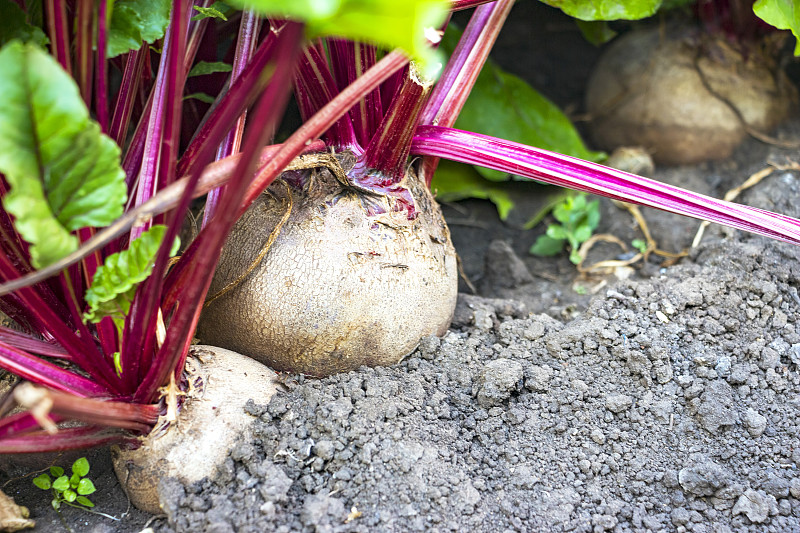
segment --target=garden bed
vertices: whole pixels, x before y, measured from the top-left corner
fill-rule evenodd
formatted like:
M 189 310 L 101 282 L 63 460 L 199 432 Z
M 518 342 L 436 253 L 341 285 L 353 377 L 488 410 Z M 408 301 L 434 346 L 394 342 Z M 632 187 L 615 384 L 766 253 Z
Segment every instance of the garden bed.
M 512 193 L 519 206 L 507 223 L 501 223 L 488 202 L 469 201 L 445 207 L 455 246 L 478 295 L 463 284 L 454 324 L 444 339 L 426 338 L 418 350 L 394 367 L 365 369 L 317 380 L 286 376 L 284 390 L 263 406 L 255 397 L 248 409 L 254 418 L 255 438 L 233 447 L 220 481 L 172 487 L 164 516 L 148 524 L 156 531 L 588 531 L 597 530 L 787 531 L 800 529 L 800 248 L 711 226 L 698 246 L 677 264 L 665 266 L 660 258 L 606 275 L 581 276 L 565 256 L 535 259 L 526 252 L 542 229 L 516 230 L 542 204 L 549 189 L 519 182 Z M 656 169 L 656 179 L 719 197 L 771 163 L 798 165 L 797 149 L 781 149 L 749 139 L 730 160 L 694 166 Z M 777 170 L 739 199 L 742 203 L 800 217 L 800 171 Z M 541 57 L 530 59 L 537 75 L 564 98 L 559 105 L 574 104 L 596 53 L 584 47 L 586 60 L 541 64 Z M 642 210 L 659 248 L 675 252 L 690 248 L 699 222 L 650 210 Z M 104 449 L 90 454 L 98 510 L 120 517 L 129 508 Z M 26 479 L 11 481 L 3 490 L 31 510 L 39 532 L 63 527 L 45 496 Z M 150 517 L 132 509 L 118 522 L 67 508 L 63 518 L 76 531 L 140 531 Z M 630 214 L 603 199 L 600 231 L 627 242 L 641 236 Z M 559 16 L 546 18 L 536 39 L 547 39 L 546 30 L 575 37 Z M 618 257 L 620 249 L 606 245 L 593 249 L 587 262 Z M 783 139 L 800 139 L 800 121 L 793 119 L 774 135 Z M 524 2 L 508 25 L 538 14 Z M 517 57 L 527 56 L 517 41 Z M 558 74 L 562 64 L 575 65 Z

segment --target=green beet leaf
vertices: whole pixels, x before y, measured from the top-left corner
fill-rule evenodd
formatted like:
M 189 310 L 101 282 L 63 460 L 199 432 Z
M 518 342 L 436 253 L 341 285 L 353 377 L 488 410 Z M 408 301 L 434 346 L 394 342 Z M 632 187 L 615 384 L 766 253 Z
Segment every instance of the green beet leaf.
M 132 242 L 128 249 L 108 256 L 102 266 L 98 267 L 91 285 L 86 293 L 85 300 L 90 309 L 84 315 L 84 320 L 95 324 L 108 315 L 113 318 L 118 327 L 122 327 L 138 284 L 146 280 L 152 271 L 155 256 L 166 232 L 166 226 L 156 225 Z M 171 251 L 171 255 L 176 254 L 179 244 L 176 239 Z
M 109 58 L 114 57 L 132 50 L 138 50 L 144 42 L 151 43 L 163 37 L 168 24 L 171 5 L 170 0 L 117 0 L 113 4 L 110 21 L 107 54 Z
M 757 0 L 753 6 L 753 11 L 757 16 L 769 24 L 781 30 L 791 30 L 797 41 L 794 52 L 794 56 L 800 56 L 800 4 L 795 0 Z
M 120 165 L 120 150 L 110 138 L 102 134 L 97 123 L 91 120 L 75 83 L 53 58 L 36 46 L 13 41 L 0 49 L 0 148 L 0 172 L 4 173 L 10 186 L 10 191 L 3 199 L 4 208 L 15 217 L 15 228 L 29 244 L 33 266 L 40 268 L 56 261 L 78 248 L 78 240 L 71 232 L 80 228 L 106 226 L 122 214 L 126 195 L 125 175 Z
M 28 22 L 33 25 L 40 28 L 44 28 L 44 8 L 42 0 L 24 0 L 24 10 L 26 13 Z
M 216 99 L 212 96 L 205 93 L 198 92 L 196 93 L 189 94 L 183 97 L 184 100 L 196 99 L 197 100 L 209 104 L 213 104 Z
M 74 502 L 77 497 L 77 495 L 74 490 L 70 489 L 68 489 L 63 492 L 63 497 L 66 501 L 71 503 Z
M 618 34 L 608 24 L 606 21 L 585 21 L 577 19 L 576 22 L 579 29 L 586 40 L 592 44 L 598 46 L 607 42 L 614 38 Z
M 579 243 L 583 243 L 591 237 L 593 230 L 593 228 L 588 225 L 584 224 L 577 227 L 574 233 L 573 237 L 575 242 Z
M 113 360 L 116 373 L 119 377 L 120 375 L 121 377 L 122 371 L 121 352 L 114 352 L 113 356 Z
M 200 61 L 192 67 L 187 77 L 200 76 L 214 73 L 231 72 L 232 68 L 232 65 L 222 62 L 210 62 Z
M 554 224 L 549 226 L 545 234 L 550 238 L 554 240 L 567 240 L 568 236 L 567 232 L 564 227 L 559 225 Z
M 602 20 L 636 20 L 652 16 L 662 4 L 662 0 L 540 0 L 544 3 L 560 9 L 568 15 L 578 19 L 587 21 Z
M 443 202 L 451 202 L 471 198 L 486 199 L 494 203 L 502 220 L 506 220 L 514 204 L 506 187 L 502 184 L 491 182 L 482 178 L 472 166 L 441 159 L 432 182 L 432 189 L 435 193 L 438 201 Z
M 29 23 L 26 13 L 14 2 L 10 0 L 0 0 L 0 13 L 2 13 L 2 17 L 0 17 L 0 46 L 15 39 L 44 46 L 48 44 L 49 40 L 41 29 Z
M 90 508 L 95 506 L 93 502 L 84 496 L 78 496 L 76 499 L 76 503 Z
M 58 466 L 51 466 L 49 470 L 52 476 L 56 478 L 61 476 L 64 475 L 64 469 Z
M 191 20 L 196 21 L 208 18 L 216 18 L 224 21 L 228 20 L 226 14 L 230 14 L 232 12 L 232 8 L 221 2 L 216 2 L 209 7 L 193 6 L 193 8 L 198 14 L 194 15 Z
M 586 222 L 592 230 L 592 231 L 596 229 L 599 224 L 601 216 L 599 206 L 599 200 L 593 200 L 587 204 L 587 217 Z
M 553 256 L 559 254 L 564 248 L 564 239 L 555 239 L 545 235 L 539 236 L 534 244 L 529 251 L 532 255 L 541 256 Z
M 331 35 L 375 43 L 390 48 L 400 47 L 420 59 L 424 59 L 429 64 L 433 55 L 425 40 L 424 33 L 426 27 L 438 28 L 443 23 L 449 4 L 442 0 L 407 0 L 400 2 L 393 0 L 232 0 L 229 4 L 242 8 L 250 8 L 262 14 L 278 16 L 306 22 L 309 33 L 313 36 Z
M 520 78 L 504 71 L 488 60 L 484 66 L 455 124 L 455 128 L 493 136 L 593 161 L 601 160 L 605 154 L 588 150 L 570 121 L 557 107 Z M 441 47 L 449 54 L 453 51 L 460 36 L 459 30 L 448 28 Z M 505 181 L 510 176 L 506 173 L 480 167 L 476 167 L 483 177 L 496 181 Z

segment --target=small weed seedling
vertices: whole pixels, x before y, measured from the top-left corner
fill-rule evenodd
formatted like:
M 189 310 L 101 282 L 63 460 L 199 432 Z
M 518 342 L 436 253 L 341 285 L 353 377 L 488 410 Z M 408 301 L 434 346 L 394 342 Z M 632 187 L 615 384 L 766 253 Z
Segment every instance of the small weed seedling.
M 637 238 L 632 241 L 631 244 L 634 248 L 644 255 L 647 251 L 647 242 L 643 239 L 641 239 Z
M 87 510 L 94 507 L 94 503 L 86 497 L 95 492 L 96 488 L 91 480 L 86 477 L 90 468 L 88 460 L 83 456 L 72 464 L 72 475 L 68 477 L 65 473 L 63 468 L 56 466 L 50 466 L 50 474 L 44 472 L 32 480 L 34 485 L 43 490 L 51 490 L 53 495 L 51 505 L 58 512 L 63 504 Z
M 545 235 L 540 236 L 531 248 L 529 253 L 539 256 L 551 256 L 560 253 L 566 242 L 570 249 L 570 261 L 575 264 L 579 264 L 581 260 L 578 250 L 581 244 L 589 239 L 600 221 L 599 200 L 594 200 L 587 202 L 585 194 L 578 194 L 567 197 L 552 208 L 552 215 L 560 223 L 549 225 Z

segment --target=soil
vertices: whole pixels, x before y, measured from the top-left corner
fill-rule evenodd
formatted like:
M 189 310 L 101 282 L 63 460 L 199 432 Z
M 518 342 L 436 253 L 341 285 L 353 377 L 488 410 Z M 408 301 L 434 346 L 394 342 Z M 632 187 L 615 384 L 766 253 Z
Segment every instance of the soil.
M 463 285 L 453 326 L 443 338 L 429 337 L 398 366 L 367 368 L 317 381 L 291 376 L 284 390 L 264 405 L 255 397 L 246 410 L 253 416 L 255 438 L 235 445 L 216 479 L 189 486 L 169 485 L 164 516 L 152 518 L 128 507 L 103 449 L 91 453 L 97 509 L 123 518 L 118 522 L 68 509 L 63 518 L 75 531 L 141 531 L 146 525 L 156 532 L 365 531 L 799 531 L 800 522 L 800 248 L 716 226 L 709 226 L 701 243 L 675 264 L 658 257 L 610 273 L 580 274 L 565 257 L 535 258 L 526 252 L 544 226 L 528 232 L 519 229 L 554 190 L 523 183 L 514 185 L 518 208 L 507 223 L 499 222 L 491 204 L 475 200 L 444 207 L 455 243 L 477 295 Z M 719 197 L 770 163 L 787 163 L 797 152 L 749 139 L 730 160 L 688 167 L 655 169 L 655 178 Z M 743 203 L 800 217 L 800 171 L 777 170 L 739 199 Z M 670 251 L 689 249 L 699 222 L 650 210 L 642 211 L 660 248 Z M 42 492 L 32 488 L 29 477 L 8 482 L 2 489 L 30 510 L 40 532 L 63 528 Z M 572 86 L 597 56 L 593 51 L 571 71 L 560 76 L 550 60 L 530 59 L 539 79 L 562 80 L 570 100 L 557 102 L 564 108 L 579 101 L 580 93 Z M 641 235 L 631 214 L 603 200 L 600 233 L 611 233 L 627 243 Z M 554 32 L 576 38 L 566 21 L 549 11 L 533 41 L 546 40 Z M 530 2 L 516 6 L 511 26 L 537 20 L 543 7 Z M 593 248 L 587 263 L 620 257 L 620 249 L 605 245 Z M 783 139 L 800 139 L 800 120 L 794 118 L 774 134 Z M 528 44 L 499 42 L 526 58 Z

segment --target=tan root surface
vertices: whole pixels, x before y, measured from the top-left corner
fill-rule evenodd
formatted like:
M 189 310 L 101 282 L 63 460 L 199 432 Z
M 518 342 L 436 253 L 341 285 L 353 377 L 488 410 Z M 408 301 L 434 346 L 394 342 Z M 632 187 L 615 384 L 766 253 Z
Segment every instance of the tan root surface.
M 603 149 L 612 150 L 618 146 L 643 145 L 659 164 L 684 164 L 728 157 L 748 133 L 760 138 L 785 118 L 796 99 L 796 91 L 767 55 L 758 50 L 750 50 L 746 58 L 727 42 L 674 26 L 667 26 L 629 32 L 611 45 L 596 66 L 587 88 L 587 109 L 592 119 L 591 130 L 596 143 Z
M 186 365 L 190 372 L 190 389 L 176 421 L 163 421 L 144 439 L 140 448 L 131 450 L 118 447 L 112 448 L 113 465 L 121 484 L 133 504 L 139 509 L 154 514 L 162 514 L 159 481 L 168 478 L 176 478 L 186 486 L 207 477 L 213 478 L 237 440 L 250 438 L 253 418 L 243 410 L 249 398 L 258 403 L 267 403 L 276 390 L 277 374 L 252 359 L 231 351 L 211 346 L 194 346 Z
M 249 354 L 274 369 L 323 376 L 368 365 L 389 365 L 397 362 L 413 350 L 423 336 L 444 334 L 450 324 L 457 296 L 457 262 L 448 229 L 430 192 L 413 174 L 406 177 L 420 216 L 409 221 L 404 211 L 392 211 L 391 200 L 353 188 L 326 169 L 316 169 L 301 192 L 278 180 L 251 208 L 236 225 L 224 249 L 209 295 L 228 291 L 206 305 L 197 332 L 202 341 Z M 379 206 L 389 211 L 369 217 L 365 208 Z
M 13 499 L 0 490 L 0 532 L 14 532 L 29 528 L 35 527 L 35 522 L 29 518 L 30 514 L 26 507 L 17 505 Z

